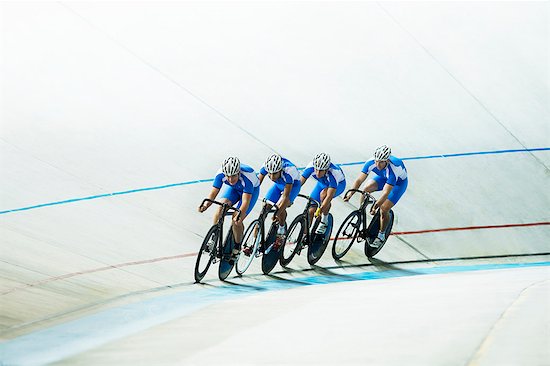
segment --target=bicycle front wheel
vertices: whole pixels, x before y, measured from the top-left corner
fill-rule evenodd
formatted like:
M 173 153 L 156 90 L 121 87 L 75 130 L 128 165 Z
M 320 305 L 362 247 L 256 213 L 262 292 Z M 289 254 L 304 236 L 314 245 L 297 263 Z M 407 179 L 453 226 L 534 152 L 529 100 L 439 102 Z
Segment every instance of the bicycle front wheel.
M 239 276 L 241 275 L 248 269 L 256 255 L 256 254 L 259 249 L 259 245 L 261 241 L 261 228 L 260 221 L 257 219 L 250 224 L 245 233 L 243 242 L 242 246 L 242 250 L 238 260 L 236 264 L 236 271 Z
M 334 239 L 332 249 L 332 255 L 335 260 L 340 260 L 350 249 L 353 244 L 357 238 L 358 234 L 361 224 L 361 217 L 359 211 L 355 210 L 349 214 L 341 225 Z
M 282 266 L 287 266 L 295 256 L 297 251 L 300 250 L 301 242 L 303 238 L 304 232 L 304 222 L 305 218 L 303 214 L 301 214 L 295 218 L 289 227 L 287 236 L 281 254 L 279 261 Z
M 215 225 L 210 228 L 210 229 L 204 239 L 198 254 L 196 261 L 194 274 L 195 280 L 198 283 L 203 279 L 207 272 L 216 254 L 218 239 L 219 231 L 219 227 Z M 209 245 L 209 243 L 213 243 L 213 245 Z

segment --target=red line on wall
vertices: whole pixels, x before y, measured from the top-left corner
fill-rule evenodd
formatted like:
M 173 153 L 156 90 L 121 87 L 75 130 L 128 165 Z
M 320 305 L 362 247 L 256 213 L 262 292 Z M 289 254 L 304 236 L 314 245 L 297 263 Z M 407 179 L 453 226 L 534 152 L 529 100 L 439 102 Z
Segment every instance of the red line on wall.
M 68 279 L 77 276 L 99 272 L 131 266 L 154 263 L 168 260 L 172 260 L 195 256 L 199 253 L 196 252 L 178 255 L 162 257 L 145 260 L 129 262 L 87 270 L 67 274 L 48 278 L 21 286 L 8 289 L 0 293 L 0 295 L 5 295 L 15 291 L 37 286 L 60 280 Z M 408 235 L 453 231 L 460 231 L 486 229 L 510 228 L 517 227 L 524 227 L 535 226 L 550 225 L 550 222 L 536 222 L 532 223 L 526 223 L 510 224 L 477 226 L 457 227 L 411 231 L 392 232 L 392 235 Z M 334 238 L 329 239 L 334 241 Z
M 436 229 L 431 229 L 414 231 L 392 232 L 392 235 L 404 235 L 419 234 L 439 232 L 454 231 L 474 230 L 485 229 L 509 228 L 516 227 L 539 226 L 546 225 L 550 225 L 550 222 L 537 222 L 533 223 L 524 223 L 512 224 L 494 225 L 476 226 L 460 227 L 456 227 Z

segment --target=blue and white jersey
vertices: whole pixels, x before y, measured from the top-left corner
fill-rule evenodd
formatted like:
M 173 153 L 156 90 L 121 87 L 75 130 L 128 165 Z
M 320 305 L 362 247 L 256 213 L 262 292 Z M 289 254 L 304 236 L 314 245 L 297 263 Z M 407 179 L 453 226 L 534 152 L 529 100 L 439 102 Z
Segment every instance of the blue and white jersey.
M 281 177 L 274 182 L 277 185 L 283 186 L 287 184 L 294 184 L 295 181 L 300 181 L 300 175 L 296 166 L 291 162 L 288 159 L 282 158 L 283 168 L 282 172 Z M 260 173 L 264 176 L 268 175 L 265 165 L 260 169 Z
M 345 182 L 345 177 L 344 173 L 340 167 L 332 163 L 326 173 L 322 178 L 317 177 L 314 171 L 313 162 L 312 160 L 306 167 L 301 176 L 307 179 L 311 176 L 319 182 L 324 185 L 330 188 L 337 188 L 339 183 Z
M 372 172 L 381 177 L 386 178 L 386 183 L 393 186 L 400 185 L 408 178 L 407 171 L 402 160 L 391 155 L 386 168 L 382 170 L 377 169 L 375 163 L 374 159 L 367 161 L 363 167 L 362 172 L 366 174 Z
M 230 186 L 240 192 L 252 194 L 255 188 L 259 187 L 260 183 L 256 173 L 255 173 L 254 169 L 247 165 L 241 164 L 240 169 L 239 179 L 235 185 L 230 185 L 226 177 L 220 168 L 217 172 L 213 183 L 213 187 L 220 189 L 222 186 L 222 184 L 226 184 Z

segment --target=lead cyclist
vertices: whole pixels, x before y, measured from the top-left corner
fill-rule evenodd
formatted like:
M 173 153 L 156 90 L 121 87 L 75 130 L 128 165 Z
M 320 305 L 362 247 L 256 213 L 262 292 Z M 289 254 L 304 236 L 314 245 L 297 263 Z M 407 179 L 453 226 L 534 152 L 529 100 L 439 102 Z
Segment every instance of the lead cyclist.
M 408 183 L 408 173 L 402 160 L 396 157 L 391 155 L 391 149 L 386 145 L 381 145 L 375 150 L 373 158 L 366 162 L 354 183 L 352 189 L 358 189 L 367 178 L 370 172 L 374 173 L 373 178 L 367 180 L 367 184 L 363 190 L 365 192 L 371 193 L 375 191 L 382 191 L 382 194 L 375 204 L 371 207 L 371 214 L 375 214 L 376 210 L 380 207 L 380 227 L 378 235 L 371 245 L 374 247 L 378 247 L 386 241 L 385 230 L 386 226 L 389 221 L 389 212 L 392 208 L 400 199 L 407 189 Z M 355 192 L 351 191 L 342 199 L 348 202 Z
M 243 221 L 252 210 L 259 196 L 260 184 L 259 180 L 254 170 L 250 167 L 241 163 L 237 157 L 228 157 L 222 164 L 221 168 L 217 172 L 214 180 L 212 189 L 207 199 L 213 200 L 216 198 L 223 184 L 228 186 L 225 191 L 221 201 L 231 206 L 238 202 L 238 207 L 241 211 L 239 215 L 236 211 L 233 215 L 233 223 L 232 228 L 235 242 L 235 246 L 230 259 L 235 260 L 240 253 L 241 243 L 243 235 L 244 227 Z M 214 215 L 213 222 L 216 223 L 223 212 L 221 205 Z M 197 209 L 200 212 L 204 212 L 212 203 L 207 201 Z M 215 244 L 212 237 L 212 241 L 208 243 L 209 251 Z

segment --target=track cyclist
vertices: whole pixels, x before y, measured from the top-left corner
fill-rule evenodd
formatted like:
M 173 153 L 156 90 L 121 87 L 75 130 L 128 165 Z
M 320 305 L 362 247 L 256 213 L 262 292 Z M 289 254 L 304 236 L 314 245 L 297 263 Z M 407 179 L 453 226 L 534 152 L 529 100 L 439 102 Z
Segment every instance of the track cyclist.
M 235 246 L 232 253 L 232 260 L 236 259 L 240 251 L 244 228 L 243 222 L 246 217 L 252 210 L 258 198 L 260 189 L 260 182 L 254 170 L 250 167 L 241 163 L 237 157 L 228 157 L 222 164 L 221 168 L 217 172 L 213 183 L 213 187 L 208 197 L 210 200 L 214 200 L 217 196 L 223 184 L 229 185 L 225 191 L 221 201 L 230 205 L 239 204 L 236 206 L 242 210 L 239 216 L 236 212 L 233 216 L 233 223 L 232 228 L 235 241 Z M 204 212 L 212 203 L 208 201 L 198 208 L 198 212 Z M 214 215 L 213 222 L 216 223 L 222 213 L 222 205 Z M 215 243 L 213 242 L 207 244 L 213 247 Z
M 370 172 L 375 173 L 374 177 L 368 180 L 366 185 L 363 191 L 370 193 L 377 191 L 382 191 L 382 195 L 371 208 L 371 214 L 374 214 L 379 207 L 380 209 L 380 227 L 378 235 L 371 245 L 374 247 L 378 247 L 385 242 L 385 229 L 389 219 L 389 212 L 393 206 L 397 203 L 407 189 L 408 181 L 407 171 L 402 160 L 391 155 L 391 149 L 386 145 L 382 145 L 375 149 L 373 159 L 366 162 L 353 185 L 352 189 L 358 189 L 365 180 Z M 353 196 L 354 192 L 349 193 L 343 200 L 347 201 Z
M 331 206 L 332 199 L 340 195 L 345 190 L 346 182 L 344 173 L 340 167 L 331 163 L 331 159 L 329 155 L 325 153 L 318 153 L 315 157 L 306 167 L 301 176 L 301 184 L 303 185 L 311 175 L 318 182 L 309 196 L 322 204 L 316 210 L 314 206 L 310 210 L 310 217 L 315 213 L 315 217 L 321 215 L 321 220 L 317 228 L 315 233 L 320 235 L 324 234 L 327 226 L 328 216 Z
M 266 175 L 275 183 L 266 195 L 266 204 L 272 206 L 275 204 L 279 208 L 276 216 L 274 215 L 273 220 L 278 222 L 278 226 L 275 245 L 278 249 L 285 239 L 285 229 L 287 213 L 286 208 L 292 204 L 299 193 L 301 186 L 300 175 L 297 168 L 293 163 L 277 154 L 272 154 L 266 160 L 264 166 L 260 169 L 259 180 L 261 185 Z

